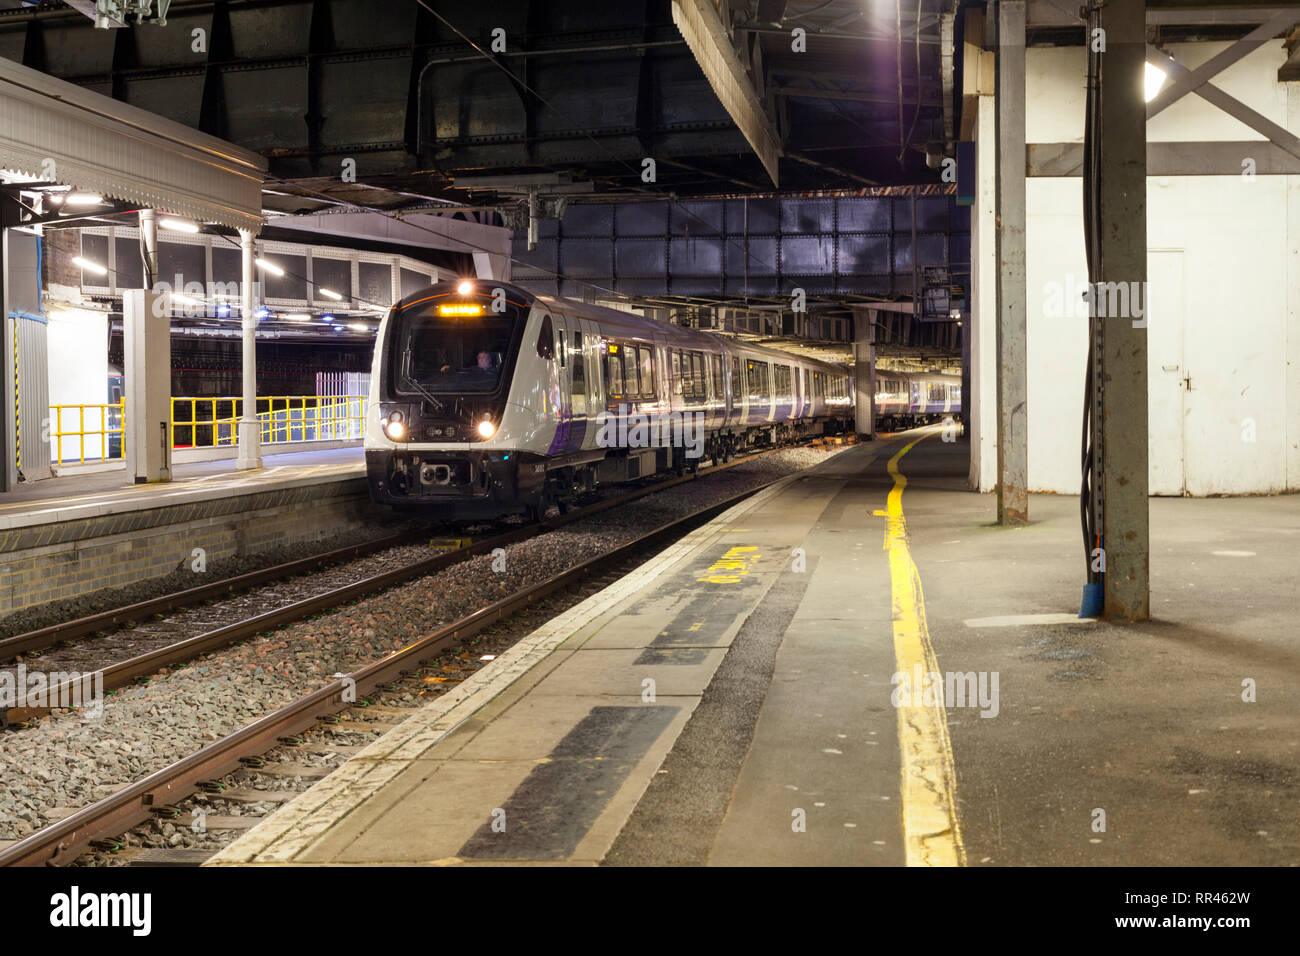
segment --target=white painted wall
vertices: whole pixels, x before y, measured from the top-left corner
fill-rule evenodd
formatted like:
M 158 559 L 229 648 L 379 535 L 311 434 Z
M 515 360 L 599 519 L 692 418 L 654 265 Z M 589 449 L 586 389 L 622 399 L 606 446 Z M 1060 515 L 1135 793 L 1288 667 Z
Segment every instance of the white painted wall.
M 1239 165 L 1219 176 L 1148 179 L 1148 241 L 1151 275 L 1171 285 L 1181 269 L 1182 289 L 1151 285 L 1151 322 L 1169 323 L 1149 332 L 1152 392 L 1157 394 L 1151 425 L 1153 478 L 1166 482 L 1181 467 L 1183 488 L 1193 495 L 1271 493 L 1300 487 L 1300 236 L 1300 177 L 1261 176 L 1244 180 Z M 1079 449 L 1087 339 L 1086 317 L 1052 315 L 1053 293 L 1086 282 L 1081 205 L 1081 178 L 1030 178 L 1027 184 L 1029 475 L 1030 490 L 1076 494 L 1079 487 Z M 1082 142 L 1085 64 L 1083 48 L 1034 48 L 1027 51 L 1027 141 L 1032 142 Z M 1214 84 L 1279 124 L 1300 134 L 1300 95 L 1275 79 L 1284 56 L 1280 41 L 1261 48 L 1214 79 Z M 1176 103 L 1148 123 L 1149 141 L 1260 140 L 1264 137 L 1192 94 Z M 979 396 L 982 422 L 996 405 L 995 382 L 982 368 L 993 339 L 985 323 L 986 347 L 972 348 L 973 389 Z M 1224 43 L 1176 45 L 1171 52 L 1191 69 L 1226 47 Z M 987 454 L 977 468 L 972 462 L 972 484 L 986 491 Z M 980 246 L 976 241 L 976 305 L 987 298 L 980 289 Z M 1174 408 L 1180 408 L 1185 426 L 1179 436 Z M 973 457 L 980 434 L 978 425 L 971 436 Z M 1190 375 L 1190 391 L 1177 384 Z M 1181 446 L 1181 463 L 1170 455 Z
M 91 404 L 98 405 L 107 402 L 108 347 L 106 314 L 82 309 L 51 308 L 48 313 L 47 341 L 48 359 L 49 399 L 50 405 Z M 102 457 L 101 439 L 97 436 L 86 440 L 85 457 L 89 459 Z M 64 410 L 63 432 L 78 429 L 79 416 L 75 410 Z M 80 452 L 78 441 L 64 437 L 62 454 L 65 459 L 78 456 Z M 98 412 L 94 409 L 86 417 L 86 427 L 100 428 Z M 58 462 L 56 443 L 51 436 L 51 462 Z M 55 413 L 51 412 L 50 432 L 52 437 L 56 429 Z

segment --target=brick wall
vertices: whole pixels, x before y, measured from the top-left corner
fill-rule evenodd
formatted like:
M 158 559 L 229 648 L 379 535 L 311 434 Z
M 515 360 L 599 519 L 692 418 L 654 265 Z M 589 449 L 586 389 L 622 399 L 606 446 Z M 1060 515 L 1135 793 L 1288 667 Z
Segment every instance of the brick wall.
M 161 509 L 139 513 L 138 527 L 114 533 L 114 526 L 101 523 L 97 533 L 75 535 L 56 543 L 42 543 L 50 536 L 29 534 L 24 547 L 0 552 L 0 615 L 47 602 L 78 597 L 100 589 L 120 587 L 190 567 L 194 548 L 204 548 L 209 573 L 195 576 L 195 586 L 213 579 L 212 566 L 223 559 L 261 553 L 277 547 L 319 541 L 351 530 L 373 530 L 375 513 L 360 480 L 352 479 L 299 490 L 312 492 L 286 501 L 259 494 L 213 502 L 208 515 L 192 515 L 187 508 Z

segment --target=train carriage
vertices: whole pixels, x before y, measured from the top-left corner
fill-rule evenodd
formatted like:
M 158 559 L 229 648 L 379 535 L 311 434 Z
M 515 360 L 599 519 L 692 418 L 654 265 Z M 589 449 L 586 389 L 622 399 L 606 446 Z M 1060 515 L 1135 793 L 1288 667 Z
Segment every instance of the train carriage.
M 853 417 L 851 377 L 845 368 L 576 301 L 538 296 L 492 279 L 442 282 L 405 298 L 386 313 L 377 336 L 364 440 L 370 493 L 376 501 L 393 505 L 436 506 L 445 516 L 470 517 L 522 512 L 537 516 L 551 503 L 563 505 L 598 485 L 633 480 L 662 471 L 684 471 L 706 457 L 716 461 L 755 445 L 775 445 L 846 428 Z

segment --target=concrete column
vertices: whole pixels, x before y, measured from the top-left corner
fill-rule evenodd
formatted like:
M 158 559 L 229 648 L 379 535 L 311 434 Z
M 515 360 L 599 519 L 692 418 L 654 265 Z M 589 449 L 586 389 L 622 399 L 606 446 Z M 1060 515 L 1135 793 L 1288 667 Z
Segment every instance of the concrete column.
M 240 229 L 240 242 L 242 257 L 241 304 L 242 344 L 242 409 L 238 427 L 236 468 L 242 470 L 256 469 L 262 466 L 260 451 L 260 427 L 256 412 L 256 356 L 257 298 L 255 294 L 253 232 Z
M 869 440 L 874 440 L 876 433 L 874 399 L 875 389 L 875 335 L 877 310 L 871 309 L 855 309 L 853 310 L 854 322 L 855 396 L 855 427 L 858 434 Z
M 156 291 L 154 287 L 157 281 L 158 265 L 158 235 L 155 211 L 151 209 L 144 209 L 139 212 L 139 222 L 145 253 L 145 260 L 144 289 L 151 291 Z
M 124 369 L 126 402 L 124 449 L 128 474 L 135 483 L 170 481 L 172 476 L 170 319 L 170 297 L 147 290 L 130 290 L 123 293 Z
M 1028 522 L 1027 456 L 1026 248 L 1025 243 L 1025 0 L 1004 0 L 996 5 L 998 49 L 996 70 L 997 168 L 996 178 L 998 290 L 997 355 L 998 475 L 997 498 L 999 524 L 1018 525 Z
M 1105 561 L 1104 613 L 1107 619 L 1144 620 L 1150 617 L 1149 596 L 1148 431 L 1146 296 L 1147 280 L 1145 52 L 1145 0 L 1103 6 L 1100 19 L 1106 38 L 1101 77 L 1101 137 L 1100 244 L 1099 283 L 1123 283 L 1132 297 L 1140 294 L 1143 319 L 1136 319 L 1132 301 L 1127 314 L 1100 316 L 1093 321 L 1100 336 L 1101 439 L 1100 523 Z M 1094 311 L 1107 313 L 1124 309 L 1098 308 L 1102 296 L 1094 295 Z

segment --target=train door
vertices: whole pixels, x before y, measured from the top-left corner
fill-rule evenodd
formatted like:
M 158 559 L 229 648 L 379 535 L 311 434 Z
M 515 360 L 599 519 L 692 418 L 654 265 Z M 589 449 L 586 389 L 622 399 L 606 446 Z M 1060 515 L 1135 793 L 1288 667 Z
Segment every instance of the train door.
M 550 400 L 554 410 L 557 431 L 547 454 L 554 455 L 562 453 L 567 447 L 571 430 L 571 390 L 568 354 L 567 327 L 570 322 L 564 315 L 557 313 L 547 318 L 553 333 L 552 366 L 554 375 Z
M 580 450 L 588 432 L 591 403 L 588 379 L 587 337 L 582 330 L 582 320 L 574 319 L 568 332 L 569 344 L 567 351 L 570 390 L 571 426 L 566 448 L 570 452 Z

